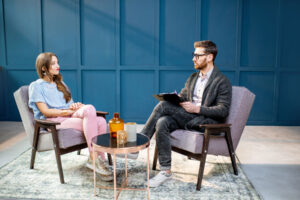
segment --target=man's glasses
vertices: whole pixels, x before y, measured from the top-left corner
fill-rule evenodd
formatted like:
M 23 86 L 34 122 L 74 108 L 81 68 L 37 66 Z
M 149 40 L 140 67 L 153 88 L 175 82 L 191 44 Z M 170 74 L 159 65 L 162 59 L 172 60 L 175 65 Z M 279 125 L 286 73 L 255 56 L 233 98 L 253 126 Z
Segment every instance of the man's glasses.
M 208 55 L 206 53 L 200 54 L 198 54 L 192 53 L 192 56 L 195 57 L 196 57 L 197 60 L 200 56 Z

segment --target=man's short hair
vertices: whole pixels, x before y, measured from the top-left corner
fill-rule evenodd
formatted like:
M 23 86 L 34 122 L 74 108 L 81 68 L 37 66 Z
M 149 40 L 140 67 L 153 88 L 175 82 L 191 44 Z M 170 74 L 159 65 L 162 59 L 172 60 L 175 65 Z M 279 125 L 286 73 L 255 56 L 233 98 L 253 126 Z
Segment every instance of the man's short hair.
M 213 61 L 214 61 L 217 55 L 218 49 L 217 51 L 217 47 L 215 43 L 209 40 L 206 40 L 202 41 L 198 41 L 194 42 L 194 48 L 197 48 L 202 47 L 206 50 L 204 52 L 207 54 L 213 54 Z

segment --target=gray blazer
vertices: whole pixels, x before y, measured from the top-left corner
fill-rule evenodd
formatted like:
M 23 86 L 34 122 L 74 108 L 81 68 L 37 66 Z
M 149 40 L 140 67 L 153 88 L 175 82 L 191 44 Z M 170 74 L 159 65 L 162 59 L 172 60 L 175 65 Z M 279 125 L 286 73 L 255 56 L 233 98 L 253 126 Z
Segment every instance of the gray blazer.
M 202 100 L 202 104 L 200 109 L 200 113 L 193 119 L 188 122 L 185 127 L 187 129 L 193 129 L 203 131 L 199 127 L 200 124 L 211 124 L 220 123 L 224 122 L 229 113 L 230 103 L 231 105 L 232 91 L 232 87 L 230 82 L 226 76 L 222 74 L 216 66 L 215 66 L 211 75 L 205 87 L 203 94 Z M 191 75 L 186 82 L 185 87 L 181 90 L 180 94 L 184 101 L 192 101 L 193 93 L 196 83 L 198 76 L 200 72 L 196 72 Z

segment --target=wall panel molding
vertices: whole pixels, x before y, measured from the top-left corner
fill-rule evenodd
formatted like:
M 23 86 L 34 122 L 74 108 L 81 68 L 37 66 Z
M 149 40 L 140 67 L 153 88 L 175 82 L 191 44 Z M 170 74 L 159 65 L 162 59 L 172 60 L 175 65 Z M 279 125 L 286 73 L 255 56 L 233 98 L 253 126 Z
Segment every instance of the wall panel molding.
M 5 48 L 6 50 L 5 43 L 5 36 L 4 38 L 5 33 L 4 29 L 3 8 L 3 0 L 0 0 L 0 111 L 1 109 L 0 116 L 0 120 L 4 120 L 6 117 L 5 118 L 6 113 L 5 111 L 5 107 L 4 107 L 6 103 L 5 104 L 4 91 L 4 77 L 5 79 L 4 72 L 5 74 L 4 69 L 5 71 L 4 65 L 6 65 L 6 53 Z
M 78 22 L 80 18 L 79 13 L 79 0 L 66 1 L 54 0 L 44 0 L 42 5 L 43 15 L 43 31 L 44 51 L 55 52 L 59 58 L 60 64 L 67 68 L 68 67 L 74 65 L 79 65 L 79 61 L 80 55 L 78 54 L 80 46 L 79 40 L 78 39 L 79 35 L 79 31 Z
M 4 0 L 3 9 L 4 7 L 3 17 L 5 20 L 4 24 L 5 32 L 5 45 L 6 59 L 7 69 L 14 65 L 26 65 L 30 64 L 34 65 L 34 60 L 36 56 L 40 51 L 41 42 L 40 31 L 41 30 L 40 23 L 40 1 L 38 0 L 21 1 L 15 0 Z
M 300 43 L 300 28 L 296 19 L 300 19 L 300 1 L 294 0 L 189 0 L 72 0 L 68 1 L 52 0 L 29 0 L 25 1 L 13 0 L 0 0 L 0 64 L 3 68 L 0 72 L 0 109 L 5 111 L 0 113 L 0 120 L 20 120 L 12 94 L 19 86 L 26 85 L 38 78 L 34 67 L 36 56 L 42 51 L 52 51 L 57 54 L 65 81 L 72 91 L 74 100 L 93 105 L 99 110 L 109 111 L 111 117 L 114 112 L 119 112 L 125 121 L 145 122 L 157 101 L 151 95 L 161 92 L 180 91 L 189 75 L 195 72 L 192 60 L 193 42 L 206 39 L 212 40 L 217 44 L 219 51 L 216 60 L 216 65 L 229 79 L 233 85 L 245 86 L 257 95 L 248 123 L 259 125 L 300 125 L 299 106 L 296 100 L 300 98 L 298 88 L 300 77 L 300 62 L 297 56 Z

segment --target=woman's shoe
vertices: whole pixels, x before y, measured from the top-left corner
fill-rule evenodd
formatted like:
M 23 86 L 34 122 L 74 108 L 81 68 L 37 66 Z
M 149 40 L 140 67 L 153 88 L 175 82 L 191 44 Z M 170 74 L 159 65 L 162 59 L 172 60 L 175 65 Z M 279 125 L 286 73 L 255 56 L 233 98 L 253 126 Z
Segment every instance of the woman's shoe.
M 102 181 L 109 182 L 113 180 L 113 175 L 103 175 L 99 174 L 99 176 Z
M 104 168 L 112 173 L 113 173 L 112 170 L 113 172 L 113 167 L 109 165 L 106 161 L 101 158 L 101 156 L 98 156 L 99 161 L 103 167 Z
M 105 165 L 104 161 L 100 160 L 101 159 L 96 159 L 95 162 L 96 167 L 95 171 L 101 175 L 104 176 L 112 176 L 113 173 Z M 89 158 L 86 164 L 86 168 L 87 167 L 90 169 L 94 170 L 93 165 L 93 160 L 90 158 Z

